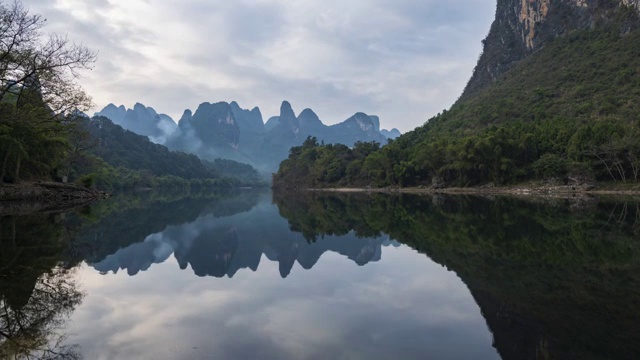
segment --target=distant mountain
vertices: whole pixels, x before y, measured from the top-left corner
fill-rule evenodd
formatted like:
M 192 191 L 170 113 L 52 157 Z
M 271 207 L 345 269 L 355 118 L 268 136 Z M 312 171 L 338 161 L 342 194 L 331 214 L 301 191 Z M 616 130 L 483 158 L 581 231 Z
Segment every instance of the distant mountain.
M 270 117 L 265 124 L 260 110 L 257 106 L 250 110 L 242 108 L 237 102 L 201 103 L 195 112 L 186 109 L 177 125 L 169 116 L 157 113 L 154 109 L 138 103 L 131 109 L 110 104 L 95 115 L 106 117 L 126 129 L 148 137 L 153 141 L 164 145 L 173 150 L 194 154 L 207 161 L 222 158 L 250 164 L 265 172 L 273 172 L 288 155 L 290 148 L 301 145 L 307 137 L 311 136 L 326 144 L 343 144 L 351 147 L 357 142 L 377 142 L 385 145 L 389 137 L 399 136 L 399 132 L 385 135 L 380 129 L 380 120 L 378 116 L 357 113 L 343 122 L 329 126 L 324 124 L 312 109 L 304 109 L 297 117 L 289 101 L 284 101 L 281 106 L 279 116 Z
M 113 104 L 109 104 L 101 111 L 96 113 L 95 116 L 103 116 L 110 119 L 114 123 L 121 126 L 125 129 L 132 131 L 140 135 L 147 136 L 155 143 L 164 143 L 168 135 L 174 132 L 177 126 L 174 120 L 169 116 L 165 114 L 158 114 L 153 108 L 145 106 L 137 102 L 132 109 L 128 109 L 123 105 L 118 107 Z
M 250 158 L 239 151 L 241 126 L 235 115 L 231 105 L 225 102 L 200 104 L 194 114 L 189 110 L 185 111 L 179 122 L 178 127 L 168 139 L 166 145 L 172 149 L 195 154 L 204 159 L 211 160 L 218 158 L 223 158 L 248 163 L 252 162 Z M 246 129 L 252 129 L 251 124 L 255 123 L 255 114 L 238 113 L 242 120 L 242 126 Z M 256 118 L 262 120 L 258 109 Z
M 277 126 L 279 120 L 279 116 L 274 116 L 270 118 L 269 118 L 265 124 L 264 126 L 266 131 L 270 131 L 271 130 Z
M 362 113 L 357 113 L 341 123 L 329 126 L 325 125 L 311 109 L 305 109 L 296 117 L 290 103 L 285 100 L 280 107 L 280 116 L 269 119 L 267 124 L 269 129 L 262 147 L 262 155 L 264 159 L 264 163 L 270 171 L 276 169 L 280 162 L 288 156 L 289 151 L 292 147 L 301 145 L 308 136 L 316 137 L 319 142 L 329 144 L 343 144 L 351 147 L 357 142 L 377 142 L 381 144 L 386 144 L 387 138 L 379 132 L 379 118 Z
M 255 107 L 251 110 L 242 109 L 237 102 L 234 101 L 230 103 L 231 110 L 238 124 L 240 135 L 238 144 L 238 148 L 244 152 L 250 154 L 255 154 L 259 153 L 261 144 L 266 131 L 261 112 L 259 108 Z
M 389 130 L 383 129 L 379 132 L 388 139 L 395 139 L 401 136 L 402 135 L 400 131 L 398 129 L 394 128 L 391 130 Z
M 216 177 L 220 175 L 211 172 L 196 156 L 184 153 L 172 152 L 163 145 L 155 144 L 145 137 L 126 130 L 104 117 L 97 116 L 87 123 L 87 128 L 92 137 L 97 140 L 97 146 L 89 150 L 112 166 L 128 168 L 134 170 L 148 170 L 155 176 L 172 175 L 187 179 Z
M 97 116 L 92 119 L 86 119 L 86 129 L 97 144 L 88 151 L 100 158 L 113 167 L 122 167 L 133 170 L 145 170 L 156 176 L 170 175 L 190 180 L 195 179 L 233 178 L 246 182 L 259 183 L 260 179 L 257 171 L 249 165 L 229 160 L 215 159 L 211 162 L 203 161 L 193 154 L 171 151 L 165 146 L 151 142 L 147 137 L 137 134 L 113 123 L 109 118 Z
M 384 145 L 387 139 L 379 131 L 379 121 L 377 117 L 372 117 L 362 113 L 357 113 L 353 116 L 341 123 L 327 127 L 325 133 L 318 134 L 317 138 L 328 143 L 340 143 L 351 147 L 357 142 L 370 142 L 374 141 Z

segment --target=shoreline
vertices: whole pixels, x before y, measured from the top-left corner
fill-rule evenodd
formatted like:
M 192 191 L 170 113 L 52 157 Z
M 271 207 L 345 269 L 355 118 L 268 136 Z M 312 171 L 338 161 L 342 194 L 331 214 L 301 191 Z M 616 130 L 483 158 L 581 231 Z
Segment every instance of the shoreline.
M 38 182 L 34 183 L 10 184 L 0 184 L 0 215 L 17 215 L 38 212 L 59 212 L 69 210 L 77 207 L 86 205 L 98 200 L 110 197 L 108 193 L 92 189 L 77 186 L 69 184 L 49 182 Z
M 326 188 L 311 188 L 306 191 L 319 192 L 350 193 L 379 193 L 420 194 L 426 195 L 433 194 L 466 195 L 506 195 L 523 196 L 546 197 L 565 197 L 588 196 L 602 195 L 621 196 L 640 196 L 640 190 L 626 189 L 588 188 L 590 189 L 568 186 L 527 186 L 522 185 L 510 187 L 480 187 L 458 188 L 443 188 L 441 189 L 412 187 L 400 188 L 372 188 L 348 187 Z

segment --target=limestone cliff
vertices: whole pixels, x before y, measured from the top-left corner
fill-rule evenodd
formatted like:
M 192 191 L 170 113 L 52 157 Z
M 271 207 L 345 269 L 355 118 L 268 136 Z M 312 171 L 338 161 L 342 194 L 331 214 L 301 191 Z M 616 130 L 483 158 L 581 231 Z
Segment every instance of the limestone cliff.
M 491 27 L 489 34 L 483 42 L 484 49 L 472 76 L 460 100 L 464 100 L 495 81 L 510 69 L 519 61 L 542 47 L 548 42 L 559 36 L 575 30 L 592 28 L 619 18 L 620 11 L 628 11 L 637 15 L 640 11 L 640 0 L 498 0 L 495 20 Z M 638 26 L 636 22 L 625 22 L 620 30 L 625 33 Z

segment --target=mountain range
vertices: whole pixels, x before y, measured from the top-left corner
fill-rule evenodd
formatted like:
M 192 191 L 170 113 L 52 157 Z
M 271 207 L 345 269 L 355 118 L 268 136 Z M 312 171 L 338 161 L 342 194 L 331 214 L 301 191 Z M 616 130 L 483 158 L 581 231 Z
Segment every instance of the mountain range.
M 186 109 L 177 124 L 170 116 L 157 113 L 153 108 L 137 103 L 130 109 L 110 104 L 94 115 L 107 117 L 122 127 L 138 134 L 146 136 L 154 142 L 165 145 L 170 149 L 195 154 L 204 159 L 210 160 L 224 158 L 250 164 L 263 171 L 273 172 L 287 156 L 291 147 L 301 145 L 308 136 L 316 137 L 318 141 L 328 144 L 343 144 L 351 147 L 357 142 L 377 142 L 385 145 L 389 139 L 395 139 L 401 135 L 397 129 L 388 130 L 380 129 L 380 117 L 359 112 L 342 122 L 334 125 L 325 125 L 312 109 L 306 109 L 296 115 L 290 103 L 286 101 L 281 104 L 279 116 L 270 117 L 265 124 L 260 108 L 256 107 L 250 110 L 241 108 L 237 102 L 201 103 L 195 111 Z

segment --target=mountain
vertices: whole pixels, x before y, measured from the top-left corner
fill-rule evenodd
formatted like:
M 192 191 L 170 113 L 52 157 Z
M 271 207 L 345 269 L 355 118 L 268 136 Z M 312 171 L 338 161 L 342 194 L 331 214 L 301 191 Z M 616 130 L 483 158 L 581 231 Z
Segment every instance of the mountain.
M 395 139 L 401 136 L 402 135 L 400 131 L 398 129 L 394 128 L 390 130 L 383 129 L 380 131 L 382 135 L 386 137 L 388 139 Z
M 320 142 L 331 144 L 342 144 L 351 147 L 358 142 L 376 142 L 386 145 L 387 139 L 399 136 L 398 131 L 384 133 L 380 129 L 380 120 L 378 116 L 357 113 L 348 119 L 338 124 L 328 126 L 323 123 L 314 111 L 306 108 L 297 116 L 290 103 L 286 101 L 282 103 L 279 115 L 272 117 L 265 123 L 260 109 L 256 106 L 250 110 L 242 108 L 237 102 L 201 103 L 195 111 L 185 110 L 177 125 L 169 116 L 157 113 L 153 108 L 136 103 L 132 110 L 110 104 L 96 114 L 110 119 L 116 124 L 135 133 L 149 137 L 153 142 L 165 145 L 172 150 L 190 153 L 210 161 L 221 158 L 250 164 L 265 172 L 273 172 L 288 155 L 290 148 L 301 145 L 307 137 L 314 137 Z
M 230 103 L 231 110 L 238 124 L 240 136 L 238 144 L 238 148 L 244 152 L 250 154 L 255 154 L 259 152 L 261 143 L 265 133 L 265 127 L 260 109 L 256 106 L 251 110 L 243 109 L 234 101 Z
M 277 116 L 273 116 L 268 119 L 264 126 L 266 131 L 269 131 L 276 127 L 279 120 L 279 117 Z
M 145 106 L 137 102 L 132 109 L 126 109 L 124 105 L 118 107 L 113 104 L 109 104 L 101 111 L 96 113 L 95 116 L 103 116 L 126 129 L 141 135 L 147 136 L 153 141 L 157 143 L 164 143 L 167 137 L 176 129 L 177 125 L 171 117 L 165 114 L 158 114 L 153 108 Z
M 205 102 L 199 105 L 194 114 L 189 110 L 185 111 L 179 122 L 178 127 L 168 139 L 166 145 L 171 149 L 195 154 L 204 159 L 211 160 L 218 158 L 224 158 L 247 163 L 251 160 L 239 151 L 241 127 L 235 116 L 232 106 L 226 102 L 210 103 Z M 253 114 L 245 117 L 245 113 L 241 114 L 243 126 L 251 123 Z
M 331 148 L 309 143 L 307 147 L 294 150 L 285 167 L 281 167 L 277 179 L 290 182 L 277 184 L 286 187 L 294 182 L 319 186 L 431 186 L 438 187 L 492 184 L 498 185 L 532 181 L 552 182 L 573 189 L 589 189 L 598 181 L 635 182 L 640 181 L 640 128 L 636 125 L 640 114 L 640 18 L 639 1 L 615 0 L 601 1 L 579 0 L 500 0 L 497 5 L 496 18 L 484 43 L 484 51 L 462 96 L 450 109 L 432 118 L 424 125 L 395 139 L 391 144 L 374 151 Z M 339 176 L 317 176 L 330 172 Z M 296 171 L 302 165 L 306 172 Z
M 153 143 L 146 137 L 125 129 L 104 117 L 98 116 L 87 122 L 87 128 L 92 137 L 97 140 L 97 145 L 89 151 L 99 157 L 112 166 L 117 167 L 124 167 L 135 170 L 148 170 L 155 176 L 171 175 L 188 179 L 214 177 L 220 175 L 211 172 L 195 155 L 169 151 L 165 146 Z
M 216 159 L 211 162 L 204 161 L 192 154 L 172 151 L 162 145 L 153 143 L 146 137 L 125 129 L 105 117 L 97 116 L 92 119 L 83 119 L 84 126 L 88 133 L 89 139 L 84 140 L 89 154 L 94 157 L 99 158 L 101 162 L 83 160 L 77 162 L 77 167 L 88 167 L 81 172 L 97 174 L 99 184 L 103 179 L 107 185 L 113 180 L 112 187 L 125 187 L 129 185 L 119 185 L 118 181 L 125 183 L 129 180 L 139 183 L 131 186 L 154 187 L 153 178 L 163 177 L 157 181 L 173 182 L 176 187 L 176 181 L 190 181 L 197 186 L 205 181 L 216 183 L 211 186 L 227 187 L 248 186 L 261 186 L 265 183 L 260 177 L 257 171 L 249 165 L 229 160 Z M 115 176 L 120 179 L 108 179 Z
M 316 136 L 319 140 L 323 140 L 327 143 L 334 143 L 343 144 L 351 147 L 357 142 L 377 142 L 381 144 L 386 144 L 387 138 L 379 132 L 379 119 L 373 115 L 373 117 L 363 113 L 357 113 L 343 122 L 327 127 L 327 131 Z
M 267 157 L 265 162 L 269 168 L 276 169 L 282 160 L 286 159 L 292 147 L 301 145 L 309 137 L 315 137 L 317 141 L 329 144 L 340 144 L 352 147 L 358 142 L 376 142 L 383 145 L 387 142 L 387 138 L 379 132 L 379 118 L 362 113 L 357 113 L 348 119 L 338 124 L 326 126 L 311 109 L 306 109 L 296 116 L 289 102 L 285 101 L 281 104 L 280 115 L 270 119 L 268 123 L 277 122 L 268 126 L 272 128 L 267 132 L 263 147 L 263 155 Z
M 498 0 L 495 20 L 486 39 L 483 41 L 484 49 L 472 76 L 461 97 L 462 100 L 467 99 L 494 82 L 524 59 L 539 50 L 559 36 L 565 35 L 573 31 L 591 29 L 619 21 L 622 7 L 628 7 L 629 11 L 640 12 L 640 0 L 561 0 L 557 1 L 545 0 Z M 637 28 L 638 24 L 633 19 L 624 20 L 620 30 L 625 34 Z
M 224 158 L 251 164 L 265 172 L 271 172 L 277 169 L 278 164 L 287 157 L 291 147 L 301 145 L 308 136 L 315 137 L 321 142 L 352 146 L 357 142 L 366 142 L 375 141 L 382 144 L 386 143 L 387 138 L 379 132 L 379 117 L 358 113 L 341 123 L 329 126 L 325 125 L 311 109 L 304 109 L 297 117 L 289 101 L 284 101 L 281 105 L 279 116 L 271 117 L 265 125 L 260 109 L 256 107 L 250 110 L 244 109 L 235 102 L 202 103 L 194 113 L 187 109 L 180 120 L 177 129 L 167 138 L 166 145 L 171 149 L 195 154 L 204 159 Z

